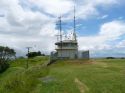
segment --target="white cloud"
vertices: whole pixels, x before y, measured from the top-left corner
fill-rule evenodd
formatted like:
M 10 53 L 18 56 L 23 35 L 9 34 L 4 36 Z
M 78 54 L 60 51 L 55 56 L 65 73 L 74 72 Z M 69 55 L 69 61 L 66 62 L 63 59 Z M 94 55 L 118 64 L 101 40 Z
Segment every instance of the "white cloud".
M 114 47 L 116 47 L 116 45 L 109 44 L 110 41 L 110 43 L 115 42 L 115 40 L 119 39 L 122 35 L 125 35 L 125 22 L 121 21 L 113 21 L 111 22 L 105 23 L 100 27 L 100 31 L 99 31 L 98 35 L 95 36 L 79 37 L 79 41 L 80 49 L 85 49 L 96 50 L 111 49 Z M 124 42 L 120 43 L 123 44 L 123 43 Z
M 69 0 L 28 0 L 33 3 L 34 3 L 41 8 L 42 8 L 43 11 L 57 16 L 57 15 L 60 16 L 58 15 L 63 14 L 67 13 L 72 10 L 73 6 L 72 7 L 73 3 L 73 2 Z
M 105 19 L 110 15 L 104 15 L 100 17 L 97 18 L 100 19 Z
M 74 2 L 71 0 L 29 0 L 32 4 L 34 3 L 40 10 L 34 12 L 30 9 L 26 10 L 21 6 L 20 1 L 21 0 L 0 0 L 0 11 L 2 11 L 0 15 L 5 15 L 2 17 L 0 17 L 0 45 L 6 45 L 15 48 L 18 52 L 18 54 L 25 53 L 25 47 L 30 46 L 34 47 L 32 46 L 36 45 L 38 50 L 40 50 L 39 49 L 44 51 L 49 52 L 55 48 L 54 43 L 56 39 L 54 35 L 57 33 L 56 26 L 56 19 L 46 14 L 48 13 L 54 16 L 58 16 L 61 12 L 61 14 L 66 14 L 66 18 L 71 20 L 73 17 L 73 6 Z M 81 37 L 79 37 L 79 41 L 80 49 L 93 49 L 93 50 L 97 48 L 101 50 L 102 49 L 110 48 L 110 46 L 106 42 L 112 39 L 114 40 L 118 38 L 120 35 L 124 34 L 123 27 L 124 29 L 124 22 L 115 21 L 104 24 L 101 28 L 100 32 L 97 36 Z M 80 19 L 86 19 L 97 16 L 100 13 L 96 6 L 110 6 L 116 4 L 118 3 L 112 1 L 120 1 L 118 0 L 109 0 L 105 2 L 101 0 L 95 0 L 91 1 L 85 0 L 80 0 L 76 5 L 76 10 L 77 18 Z M 117 35 L 113 34 L 116 33 Z
M 116 46 L 118 48 L 125 48 L 125 40 L 123 40 L 119 42 Z
M 0 7 L 1 8 L 5 11 L 6 11 L 5 16 L 6 17 L 0 17 L 0 45 L 4 45 L 9 46 L 14 48 L 18 51 L 20 52 L 20 51 L 22 52 L 17 54 L 25 53 L 25 47 L 30 46 L 32 46 L 37 45 L 37 49 L 47 51 L 45 52 L 52 51 L 53 48 L 54 50 L 54 45 L 53 45 L 55 38 L 54 36 L 57 32 L 57 30 L 55 30 L 55 23 L 53 19 L 48 16 L 45 15 L 39 12 L 35 12 L 28 10 L 30 11 L 26 11 L 20 6 L 19 1 L 20 0 L 12 0 L 4 1 L 6 0 L 1 0 L 0 3 L 1 6 Z
M 113 21 L 102 25 L 101 30 L 99 34 L 107 39 L 112 41 L 113 40 L 114 40 L 118 39 L 121 35 L 125 34 L 125 22 L 119 21 Z
M 95 17 L 100 15 L 100 10 L 99 12 L 98 7 L 102 8 L 101 7 L 104 9 L 107 9 L 114 6 L 115 5 L 119 5 L 119 3 L 123 1 L 119 0 L 106 0 L 108 1 L 100 0 L 78 0 L 77 3 L 78 3 L 76 7 L 77 8 L 77 12 L 76 13 L 78 18 L 85 19 L 92 18 L 90 17 Z

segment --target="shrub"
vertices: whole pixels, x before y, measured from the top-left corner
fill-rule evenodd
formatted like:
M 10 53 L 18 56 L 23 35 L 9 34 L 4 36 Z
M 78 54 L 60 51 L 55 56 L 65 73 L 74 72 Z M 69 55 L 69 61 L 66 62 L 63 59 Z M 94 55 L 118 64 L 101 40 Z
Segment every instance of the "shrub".
M 15 53 L 14 49 L 12 49 L 8 47 L 6 47 L 0 46 L 0 72 L 2 72 L 8 68 L 9 66 L 9 65 L 8 61 L 14 58 L 16 53 Z
M 29 56 L 27 57 L 30 58 L 38 56 L 45 56 L 45 54 L 41 54 L 41 52 L 39 51 L 37 52 L 31 52 L 25 56 Z
M 106 57 L 106 59 L 115 59 L 115 57 Z

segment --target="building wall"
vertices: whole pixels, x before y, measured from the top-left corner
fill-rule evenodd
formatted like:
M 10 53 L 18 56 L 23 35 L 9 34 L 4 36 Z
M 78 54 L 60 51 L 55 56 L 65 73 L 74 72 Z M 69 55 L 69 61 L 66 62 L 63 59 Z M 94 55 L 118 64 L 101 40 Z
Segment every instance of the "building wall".
M 79 51 L 78 54 L 78 58 L 83 59 L 89 59 L 90 57 L 89 51 Z
M 63 50 L 61 53 L 61 50 L 58 50 L 58 52 L 51 52 L 51 58 L 54 59 L 62 58 L 67 59 L 77 59 L 75 58 L 82 59 L 89 59 L 90 57 L 89 51 L 84 51 L 70 50 Z
M 77 57 L 77 50 L 61 50 L 63 51 L 59 50 L 58 51 L 58 57 L 67 58 L 73 59 Z

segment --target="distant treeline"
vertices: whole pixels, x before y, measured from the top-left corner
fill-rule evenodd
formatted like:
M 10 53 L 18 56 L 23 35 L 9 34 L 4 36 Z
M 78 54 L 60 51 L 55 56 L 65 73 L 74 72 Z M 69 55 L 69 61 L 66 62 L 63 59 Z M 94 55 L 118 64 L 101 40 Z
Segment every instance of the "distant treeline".
M 116 57 L 106 57 L 106 59 L 125 59 L 125 57 L 118 57 L 120 58 Z
M 30 58 L 38 56 L 45 56 L 45 54 L 44 54 L 39 51 L 37 52 L 31 52 L 28 54 L 25 55 L 29 58 Z

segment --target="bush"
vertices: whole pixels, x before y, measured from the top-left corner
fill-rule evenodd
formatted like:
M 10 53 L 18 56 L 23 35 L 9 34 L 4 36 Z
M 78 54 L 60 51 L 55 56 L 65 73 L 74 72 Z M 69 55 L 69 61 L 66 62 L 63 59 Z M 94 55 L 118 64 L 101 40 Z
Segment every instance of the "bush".
M 27 57 L 30 58 L 38 56 L 45 56 L 45 54 L 41 54 L 41 52 L 39 51 L 37 52 L 31 52 L 25 56 L 29 56 Z
M 0 73 L 4 72 L 9 66 L 9 64 L 4 62 L 0 62 Z
M 6 70 L 9 66 L 9 63 L 8 62 L 14 58 L 15 58 L 16 51 L 15 53 L 14 49 L 12 49 L 8 47 L 0 46 L 0 72 L 2 72 Z
M 106 59 L 115 59 L 115 57 L 106 57 Z

